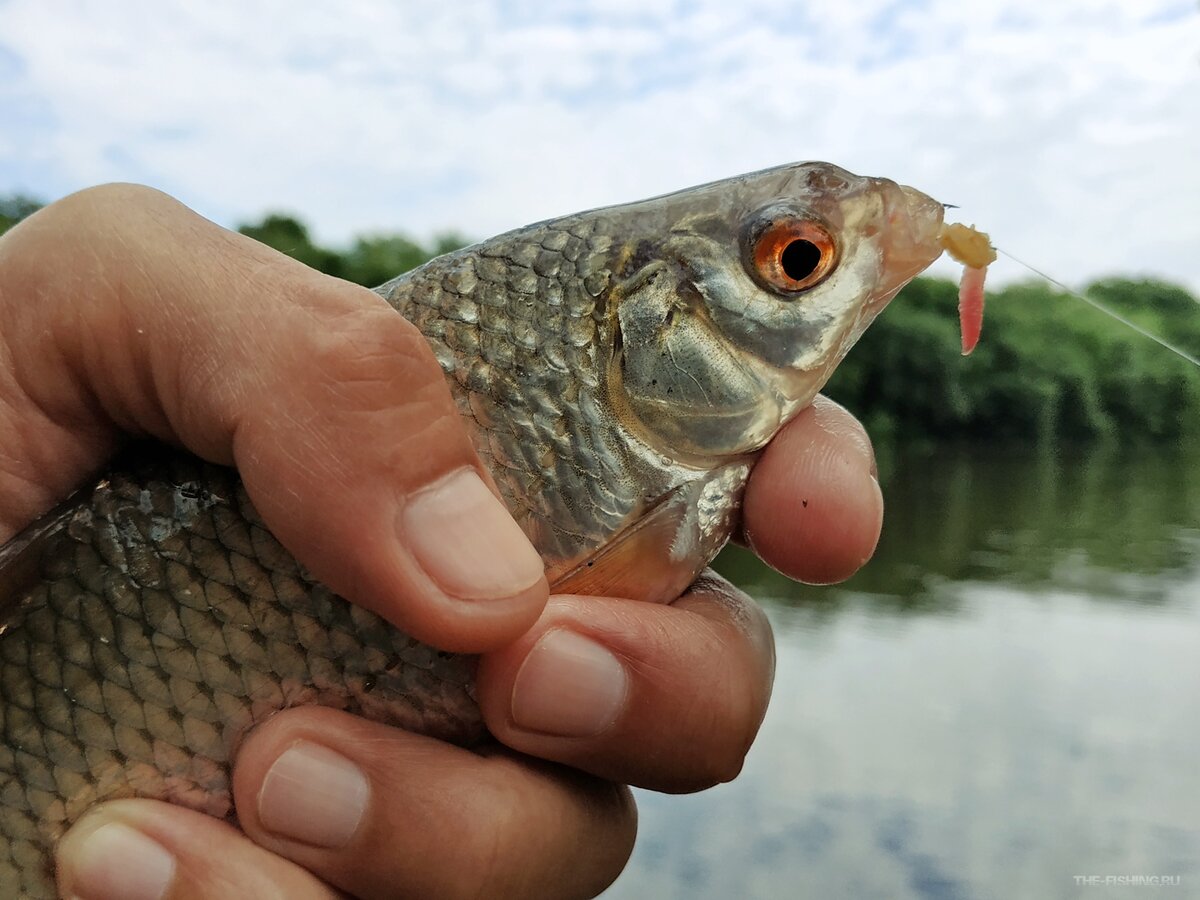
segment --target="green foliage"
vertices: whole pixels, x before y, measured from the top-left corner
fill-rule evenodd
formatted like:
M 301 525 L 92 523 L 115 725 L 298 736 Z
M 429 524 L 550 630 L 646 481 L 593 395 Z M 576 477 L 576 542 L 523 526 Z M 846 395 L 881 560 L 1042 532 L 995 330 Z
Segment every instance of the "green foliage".
M 425 247 L 402 235 L 359 237 L 343 258 L 344 269 L 340 277 L 365 286 L 377 286 L 435 257 L 463 246 L 468 242 L 458 234 L 443 234 L 435 237 L 431 246 Z
M 314 245 L 305 225 L 293 217 L 280 214 L 268 214 L 259 224 L 244 224 L 238 227 L 239 232 L 281 252 L 321 272 L 341 277 L 342 257 L 334 251 Z
M 253 238 L 322 272 L 372 288 L 435 257 L 465 245 L 467 241 L 457 233 L 437 234 L 429 246 L 424 246 L 402 234 L 359 236 L 347 251 L 340 252 L 313 244 L 306 225 L 292 217 L 280 214 L 269 214 L 258 224 L 242 224 L 238 232 Z
M 827 392 L 865 418 L 878 439 L 895 436 L 935 443 L 953 439 L 1049 442 L 1175 440 L 1200 435 L 1200 370 L 1082 302 L 1039 282 L 1018 283 L 989 294 L 983 342 L 970 358 L 959 355 L 956 285 L 944 280 L 918 279 L 900 294 L 854 349 L 830 382 Z M 1151 280 L 1109 279 L 1090 286 L 1085 293 L 1180 347 L 1200 352 L 1200 304 L 1180 287 Z
M 0 196 L 0 234 L 2 234 L 18 222 L 32 214 L 42 207 L 42 203 L 24 195 L 14 194 L 15 195 Z

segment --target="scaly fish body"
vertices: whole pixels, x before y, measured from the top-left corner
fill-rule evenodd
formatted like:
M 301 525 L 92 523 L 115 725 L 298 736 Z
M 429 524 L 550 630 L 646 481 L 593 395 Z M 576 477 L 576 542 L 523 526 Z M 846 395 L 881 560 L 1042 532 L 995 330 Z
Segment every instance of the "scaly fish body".
M 427 336 L 475 442 L 511 512 L 543 556 L 554 589 L 663 600 L 679 595 L 728 538 L 754 455 L 790 417 L 809 402 L 865 327 L 901 286 L 935 259 L 942 206 L 913 190 L 812 162 L 782 167 L 649 200 L 533 225 L 442 257 L 379 288 L 380 293 Z M 232 815 L 228 767 L 239 741 L 252 725 L 282 708 L 316 702 L 466 744 L 485 731 L 472 694 L 472 660 L 427 648 L 317 584 L 265 528 L 233 472 L 164 448 L 142 447 L 122 459 L 104 479 L 0 549 L 0 601 L 7 610 L 0 646 L 0 895 L 53 896 L 52 844 L 92 803 L 118 797 L 155 796 L 221 816 Z

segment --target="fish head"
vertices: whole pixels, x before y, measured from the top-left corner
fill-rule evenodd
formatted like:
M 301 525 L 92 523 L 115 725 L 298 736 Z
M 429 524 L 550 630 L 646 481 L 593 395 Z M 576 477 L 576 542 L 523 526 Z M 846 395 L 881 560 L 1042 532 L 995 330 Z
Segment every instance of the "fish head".
M 786 421 L 808 405 L 861 334 L 903 286 L 938 257 L 943 206 L 921 192 L 886 179 L 857 176 L 831 164 L 812 162 L 785 166 L 706 185 L 610 211 L 629 218 L 618 232 L 637 236 L 621 245 L 610 299 L 618 323 L 608 381 L 612 402 L 630 429 L 658 451 L 700 465 L 760 449 Z

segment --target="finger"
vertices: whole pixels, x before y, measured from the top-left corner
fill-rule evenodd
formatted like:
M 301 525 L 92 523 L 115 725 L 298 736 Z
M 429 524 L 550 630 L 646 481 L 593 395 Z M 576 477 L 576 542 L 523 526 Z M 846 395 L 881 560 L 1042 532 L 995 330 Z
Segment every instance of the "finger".
M 353 895 L 362 898 L 423 897 L 593 897 L 620 873 L 632 849 L 637 820 L 629 790 L 581 774 L 503 754 L 483 755 L 327 709 L 311 708 L 284 713 L 254 732 L 239 754 L 233 777 L 240 825 L 260 845 L 295 862 Z
M 249 239 L 219 228 L 168 197 L 145 188 L 116 185 L 82 192 L 31 217 L 0 240 L 0 358 L 9 357 L 0 377 L 0 508 L 26 521 L 102 463 L 122 430 L 174 441 L 211 461 L 238 465 L 249 494 L 273 532 L 323 583 L 423 639 L 452 650 L 476 650 L 512 639 L 535 620 L 548 594 L 540 558 L 499 501 L 467 435 L 438 364 L 421 334 L 372 292 L 320 274 Z
M 714 573 L 707 573 L 681 598 L 667 607 L 616 599 L 555 596 L 534 628 L 515 643 L 482 657 L 478 675 L 478 695 L 488 726 L 497 739 L 518 751 L 564 763 L 606 778 L 658 790 L 676 792 L 702 789 L 735 777 L 765 715 L 773 678 L 774 654 L 770 625 L 761 610 L 746 596 Z
M 882 528 L 883 503 L 870 441 L 860 423 L 839 405 L 821 395 L 771 441 L 754 468 L 744 496 L 742 538 L 765 562 L 794 579 L 820 585 L 844 580 L 858 570 L 873 554 Z
M 104 804 L 87 813 L 62 839 L 57 848 L 57 878 L 60 895 L 86 900 L 224 900 L 231 897 L 290 898 L 297 900 L 331 900 L 338 894 L 303 868 L 260 847 L 230 825 L 197 812 L 149 800 L 121 800 Z

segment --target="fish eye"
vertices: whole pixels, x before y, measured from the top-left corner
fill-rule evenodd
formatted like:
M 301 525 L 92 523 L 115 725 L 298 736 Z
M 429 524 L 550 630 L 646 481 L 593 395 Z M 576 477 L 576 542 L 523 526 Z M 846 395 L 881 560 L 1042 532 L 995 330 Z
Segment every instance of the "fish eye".
M 772 220 L 758 235 L 752 246 L 753 274 L 768 287 L 778 292 L 789 294 L 805 291 L 825 280 L 834 268 L 838 249 L 829 231 L 818 221 L 790 218 Z

